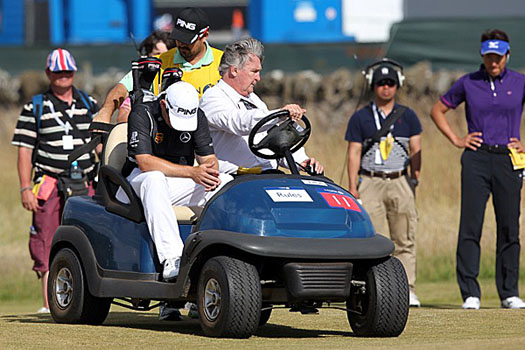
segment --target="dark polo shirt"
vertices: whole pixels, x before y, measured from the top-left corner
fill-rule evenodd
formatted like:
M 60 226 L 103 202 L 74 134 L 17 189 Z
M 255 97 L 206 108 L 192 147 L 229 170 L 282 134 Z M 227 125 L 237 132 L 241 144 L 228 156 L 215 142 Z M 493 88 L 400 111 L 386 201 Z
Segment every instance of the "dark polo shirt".
M 465 75 L 455 82 L 451 88 L 441 97 L 441 101 L 450 108 L 454 109 L 464 101 L 466 105 L 466 116 L 469 133 L 476 132 L 482 132 L 483 142 L 488 145 L 507 145 L 512 137 L 520 139 L 520 125 L 525 95 L 525 75 L 506 69 L 491 82 L 490 77 L 482 64 L 481 69 L 476 72 Z
M 168 126 L 161 114 L 158 101 L 141 104 L 134 107 L 128 119 L 128 156 L 133 159 L 137 154 L 150 154 L 177 164 L 193 166 L 194 162 L 194 154 L 201 156 L 205 156 L 214 154 L 214 150 L 212 144 L 212 140 L 209 133 L 207 119 L 202 110 L 198 109 L 198 125 L 196 130 L 191 132 L 184 132 L 176 130 Z

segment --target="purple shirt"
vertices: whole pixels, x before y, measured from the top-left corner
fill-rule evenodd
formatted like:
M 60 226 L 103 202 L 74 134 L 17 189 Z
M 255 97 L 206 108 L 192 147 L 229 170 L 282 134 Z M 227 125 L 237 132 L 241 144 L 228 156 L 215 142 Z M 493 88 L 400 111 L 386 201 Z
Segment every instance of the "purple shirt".
M 454 109 L 462 102 L 466 101 L 466 116 L 469 133 L 476 132 L 482 132 L 483 143 L 490 145 L 507 145 L 512 137 L 520 139 L 520 125 L 525 97 L 525 76 L 514 71 L 505 69 L 498 77 L 494 78 L 492 86 L 490 78 L 483 65 L 479 71 L 465 75 L 455 82 L 451 88 L 441 97 L 441 101 L 450 108 Z

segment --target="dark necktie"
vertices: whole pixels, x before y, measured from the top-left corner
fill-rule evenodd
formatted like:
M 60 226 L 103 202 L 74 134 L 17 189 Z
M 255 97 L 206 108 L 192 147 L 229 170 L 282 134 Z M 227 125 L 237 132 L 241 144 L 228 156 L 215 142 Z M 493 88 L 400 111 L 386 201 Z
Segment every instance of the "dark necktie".
M 258 107 L 256 105 L 249 101 L 244 99 L 239 100 L 244 104 L 247 110 L 257 109 Z

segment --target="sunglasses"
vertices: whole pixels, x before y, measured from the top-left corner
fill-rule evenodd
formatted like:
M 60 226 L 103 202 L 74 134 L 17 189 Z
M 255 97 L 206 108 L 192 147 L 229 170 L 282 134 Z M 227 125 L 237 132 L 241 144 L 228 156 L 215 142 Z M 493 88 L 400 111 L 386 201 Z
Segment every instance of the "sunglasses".
M 383 79 L 376 83 L 376 86 L 382 86 L 386 85 L 390 87 L 393 87 L 397 85 L 397 84 L 394 80 L 388 79 Z
M 52 75 L 53 74 L 57 75 L 62 74 L 72 74 L 75 72 L 71 70 L 65 70 L 63 71 L 50 71 Z

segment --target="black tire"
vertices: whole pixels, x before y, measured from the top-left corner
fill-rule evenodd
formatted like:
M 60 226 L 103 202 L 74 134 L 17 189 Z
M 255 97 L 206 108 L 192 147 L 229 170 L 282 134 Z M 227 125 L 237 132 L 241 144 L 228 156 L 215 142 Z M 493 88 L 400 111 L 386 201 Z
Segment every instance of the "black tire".
M 347 312 L 347 316 L 351 327 L 355 334 L 359 336 L 374 337 L 395 337 L 400 335 L 404 329 L 408 318 L 409 308 L 409 288 L 406 273 L 400 261 L 396 257 L 392 257 L 387 260 L 371 267 L 360 276 L 354 276 L 358 279 L 363 279 L 366 283 L 366 293 L 359 293 L 359 288 L 352 286 L 351 295 L 347 302 L 347 309 L 361 311 L 361 315 L 351 312 Z
M 272 309 L 264 309 L 266 310 L 261 310 L 261 313 L 259 321 L 259 327 L 266 325 L 270 318 L 271 317 Z M 269 305 L 263 304 L 263 308 L 269 307 L 272 305 Z
M 221 256 L 212 258 L 206 262 L 201 272 L 198 284 L 198 297 L 197 304 L 199 315 L 200 323 L 205 335 L 215 337 L 247 338 L 254 334 L 258 327 L 261 312 L 262 294 L 258 271 L 253 265 L 230 257 Z
M 71 249 L 66 248 L 59 251 L 52 260 L 50 267 L 48 283 L 48 296 L 50 311 L 53 318 L 57 323 L 75 323 L 95 325 L 102 324 L 108 315 L 112 299 L 110 298 L 99 298 L 92 296 L 89 292 L 85 276 L 80 262 L 77 256 Z

